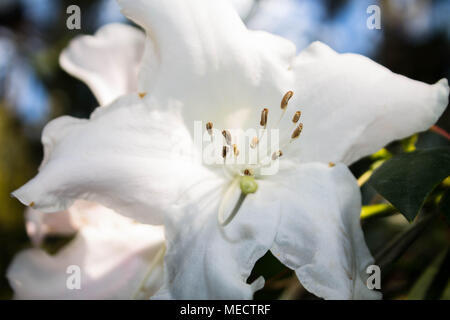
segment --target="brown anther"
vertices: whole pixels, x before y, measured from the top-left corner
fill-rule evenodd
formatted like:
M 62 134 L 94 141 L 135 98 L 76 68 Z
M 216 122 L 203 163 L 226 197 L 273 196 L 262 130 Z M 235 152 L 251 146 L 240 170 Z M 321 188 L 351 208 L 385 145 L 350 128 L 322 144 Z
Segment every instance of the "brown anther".
M 303 125 L 301 122 L 296 128 L 292 134 L 291 137 L 293 139 L 295 139 L 299 137 L 303 129 Z
M 229 131 L 225 130 L 222 131 L 222 135 L 223 135 L 225 139 L 227 144 L 230 145 L 231 145 L 231 135 Z
M 247 176 L 252 176 L 253 174 L 253 170 L 251 169 L 245 169 L 244 171 L 244 175 Z
M 301 111 L 297 111 L 294 115 L 292 119 L 292 121 L 295 125 L 298 122 L 301 116 Z
M 264 108 L 261 113 L 261 118 L 260 125 L 264 127 L 265 128 L 267 124 L 268 114 L 269 110 L 266 108 Z
M 333 162 L 329 162 L 328 166 L 330 167 L 330 168 L 335 166 L 335 163 Z
M 146 92 L 141 92 L 143 93 L 138 93 L 138 94 L 141 99 L 145 97 L 147 94 Z
M 233 144 L 233 152 L 236 157 L 239 155 L 239 149 L 238 149 L 236 144 Z
M 223 146 L 222 153 L 222 157 L 225 159 L 227 156 L 229 147 L 227 146 Z
M 259 141 L 258 137 L 255 136 L 252 140 L 250 144 L 250 146 L 252 149 L 256 148 L 257 144 L 258 146 Z
M 278 151 L 273 153 L 272 156 L 272 160 L 276 160 L 283 155 L 282 151 L 280 150 Z
M 36 203 L 32 202 L 29 204 L 29 207 L 33 207 L 35 204 Z
M 284 96 L 282 99 L 281 104 L 281 109 L 284 110 L 287 108 L 289 100 L 292 98 L 293 94 L 293 92 L 292 91 L 288 91 Z
M 209 135 L 212 135 L 213 124 L 212 122 L 208 122 L 207 124 L 206 122 L 206 129 Z

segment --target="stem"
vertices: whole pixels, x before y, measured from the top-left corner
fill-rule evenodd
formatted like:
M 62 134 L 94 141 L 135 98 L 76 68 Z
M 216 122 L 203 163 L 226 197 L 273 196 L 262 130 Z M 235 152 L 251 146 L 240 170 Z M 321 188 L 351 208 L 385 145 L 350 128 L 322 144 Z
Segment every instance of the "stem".
M 361 212 L 360 218 L 364 221 L 364 220 L 376 217 L 383 217 L 388 216 L 398 211 L 392 206 L 388 204 L 382 203 L 383 204 L 378 204 L 363 206 Z
M 436 125 L 434 125 L 430 128 L 430 132 L 431 131 L 439 135 L 440 135 L 448 140 L 450 140 L 450 134 L 448 132 Z
M 369 170 L 367 171 L 357 179 L 358 186 L 361 187 L 369 180 L 373 172 L 373 170 Z

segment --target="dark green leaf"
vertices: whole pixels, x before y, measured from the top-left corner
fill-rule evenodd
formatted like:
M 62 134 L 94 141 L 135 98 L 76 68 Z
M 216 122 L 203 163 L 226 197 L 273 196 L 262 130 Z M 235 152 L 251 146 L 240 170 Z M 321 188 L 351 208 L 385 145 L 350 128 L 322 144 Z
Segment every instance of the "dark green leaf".
M 428 196 L 438 184 L 450 175 L 450 148 L 436 148 L 434 149 L 422 150 L 398 155 L 387 161 L 379 168 L 374 173 L 369 181 L 371 186 L 394 206 L 410 221 L 414 219 Z
M 440 210 L 445 217 L 448 224 L 450 225 L 450 189 L 449 188 L 443 195 L 440 201 L 439 206 Z

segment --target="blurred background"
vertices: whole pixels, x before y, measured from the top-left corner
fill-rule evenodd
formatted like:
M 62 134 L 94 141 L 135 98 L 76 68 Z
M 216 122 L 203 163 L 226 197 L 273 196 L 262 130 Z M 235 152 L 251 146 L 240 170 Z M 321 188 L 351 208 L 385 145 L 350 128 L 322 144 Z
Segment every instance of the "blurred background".
M 95 98 L 85 85 L 62 71 L 58 64 L 59 53 L 76 34 L 92 34 L 102 25 L 112 22 L 126 22 L 114 0 L 0 0 L 0 299 L 12 298 L 12 292 L 4 275 L 14 254 L 31 245 L 24 228 L 24 207 L 8 194 L 33 177 L 42 158 L 40 135 L 43 127 L 49 120 L 64 114 L 87 118 L 97 105 Z M 366 55 L 395 72 L 432 84 L 443 77 L 450 78 L 450 0 L 444 0 L 258 0 L 231 0 L 249 28 L 266 30 L 283 36 L 295 42 L 299 51 L 315 40 L 323 41 L 339 52 L 353 52 Z M 385 299 L 424 298 L 450 298 L 448 249 L 450 242 L 449 228 L 441 221 L 436 221 L 406 252 L 395 264 L 383 280 L 382 286 Z M 265 256 L 254 270 L 269 279 L 265 289 L 256 297 L 314 298 L 290 278 L 291 274 L 269 256 Z M 408 226 L 408 222 L 399 214 L 380 219 L 363 221 L 369 246 L 374 253 Z M 81 30 L 67 30 L 66 25 L 66 7 L 76 3 L 81 9 Z M 417 148 L 449 144 L 448 140 L 432 131 L 418 135 Z M 367 6 L 374 4 L 381 8 L 381 29 L 367 29 L 366 21 L 370 14 L 366 13 Z M 440 277 L 440 284 L 447 287 L 436 297 L 428 290 L 437 272 Z M 448 110 L 437 124 L 450 132 L 450 113 Z M 364 159 L 351 168 L 356 175 L 361 174 L 365 164 Z M 373 192 L 367 186 L 363 191 L 366 204 L 373 200 Z M 61 245 L 61 239 L 48 239 L 48 249 Z M 448 272 L 439 272 L 445 265 Z

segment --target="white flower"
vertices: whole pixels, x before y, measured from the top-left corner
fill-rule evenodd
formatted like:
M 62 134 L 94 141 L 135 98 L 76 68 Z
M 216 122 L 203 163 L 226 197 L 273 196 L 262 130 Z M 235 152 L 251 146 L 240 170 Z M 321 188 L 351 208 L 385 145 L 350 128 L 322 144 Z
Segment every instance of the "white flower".
M 7 276 L 14 291 L 16 299 L 116 299 L 147 298 L 153 295 L 161 286 L 163 273 L 162 262 L 162 255 L 164 251 L 164 235 L 162 227 L 139 224 L 128 218 L 123 217 L 104 207 L 80 200 L 75 203 L 67 212 L 49 214 L 44 221 L 35 221 L 40 212 L 29 212 L 28 216 L 33 216 L 33 222 L 29 220 L 27 226 L 31 224 L 39 230 L 45 231 L 49 234 L 69 234 L 69 228 L 78 229 L 75 238 L 55 255 L 50 255 L 38 248 L 27 249 L 19 253 L 14 259 L 7 272 Z M 66 283 L 70 275 L 66 272 L 73 265 L 80 267 L 80 289 L 69 290 Z M 71 223 L 63 220 L 63 214 L 70 218 Z
M 73 240 L 55 255 L 50 255 L 38 248 L 24 250 L 17 255 L 10 266 L 7 275 L 14 290 L 16 299 L 112 299 L 149 298 L 162 286 L 164 242 L 164 232 L 161 226 L 144 225 L 119 215 L 113 211 L 100 205 L 82 200 L 78 200 L 67 210 L 46 214 L 28 207 L 26 214 L 26 230 L 36 248 L 41 244 L 45 237 L 52 236 L 75 236 Z M 137 29 L 126 25 L 112 24 L 100 29 L 94 37 L 82 36 L 73 41 L 61 56 L 61 65 L 69 72 L 86 82 L 97 96 L 100 104 L 104 104 L 128 92 L 133 92 L 137 87 L 137 70 L 142 57 L 145 35 Z M 67 290 L 66 281 L 69 276 L 66 271 L 71 264 L 81 267 L 81 290 Z M 113 63 L 117 61 L 114 68 L 98 63 L 99 59 Z M 87 59 L 83 60 L 84 55 L 92 57 L 95 61 Z M 120 49 L 126 44 L 127 51 Z
M 305 288 L 320 297 L 330 299 L 379 298 L 380 294 L 366 288 L 366 266 L 373 263 L 359 223 L 361 200 L 356 181 L 346 166 L 390 142 L 427 129 L 436 121 L 446 107 L 449 89 L 445 78 L 432 86 L 395 74 L 364 57 L 352 54 L 338 54 L 322 43 L 314 43 L 295 57 L 295 46 L 288 41 L 268 33 L 247 30 L 227 1 L 191 0 L 142 1 L 118 0 L 125 15 L 143 27 L 147 33 L 136 93 L 123 96 L 107 106 L 96 110 L 88 121 L 64 116 L 49 123 L 43 133 L 45 156 L 39 174 L 13 194 L 24 203 L 46 212 L 63 210 L 77 199 L 94 201 L 143 223 L 164 224 L 167 250 L 164 260 L 164 285 L 153 298 L 250 298 L 263 284 L 261 278 L 249 285 L 246 280 L 257 260 L 269 250 L 295 272 Z M 225 215 L 229 214 L 240 193 L 238 188 L 232 188 L 241 178 L 246 166 L 227 166 L 230 177 L 223 173 L 222 167 L 209 166 L 193 161 L 200 151 L 196 146 L 193 133 L 194 121 L 212 122 L 215 129 L 257 128 L 263 106 L 270 106 L 267 127 L 277 127 L 290 133 L 292 115 L 300 108 L 305 129 L 301 137 L 289 145 L 280 160 L 280 171 L 272 176 L 261 176 L 255 171 L 257 191 L 246 196 L 233 220 L 225 227 L 218 224 L 219 207 L 225 207 Z M 291 89 L 295 93 L 284 112 L 279 107 L 281 97 Z M 101 56 L 86 54 L 85 58 L 95 66 L 104 62 Z M 84 60 L 72 63 L 82 70 L 86 69 Z M 109 79 L 101 74 L 96 66 L 95 77 Z

